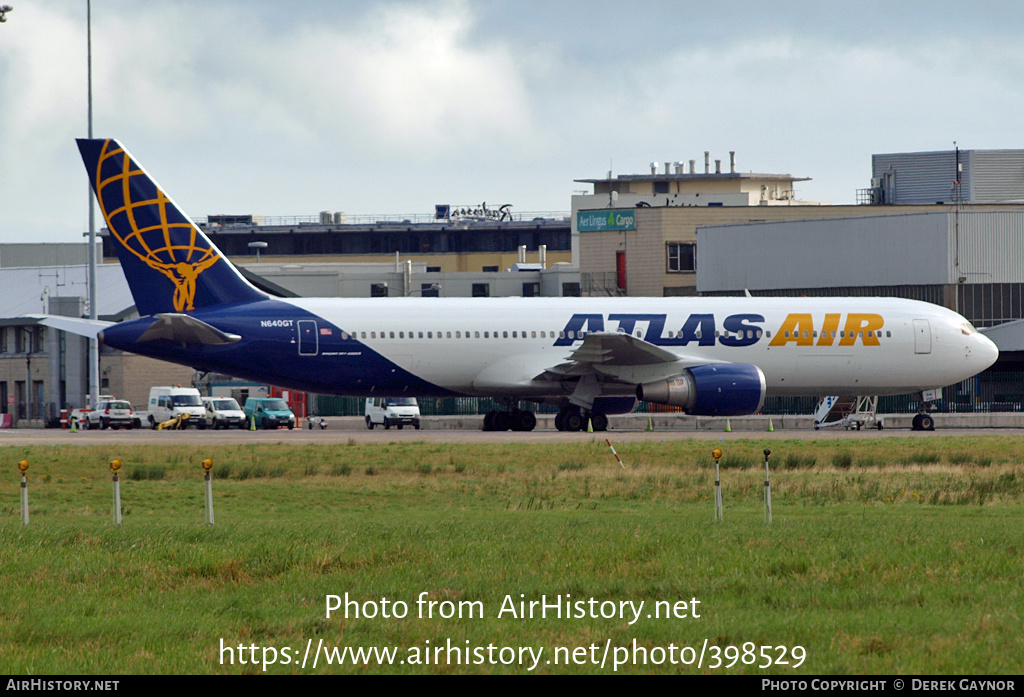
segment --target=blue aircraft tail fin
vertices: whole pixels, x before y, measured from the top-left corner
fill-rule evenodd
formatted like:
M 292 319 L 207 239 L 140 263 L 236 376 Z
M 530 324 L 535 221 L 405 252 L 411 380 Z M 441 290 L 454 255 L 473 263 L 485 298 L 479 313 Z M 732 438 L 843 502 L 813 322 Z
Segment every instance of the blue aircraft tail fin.
M 181 313 L 212 306 L 249 302 L 268 297 L 249 283 L 205 235 L 163 191 L 122 145 L 111 139 L 79 139 L 77 143 L 138 309 L 141 315 L 174 312 Z

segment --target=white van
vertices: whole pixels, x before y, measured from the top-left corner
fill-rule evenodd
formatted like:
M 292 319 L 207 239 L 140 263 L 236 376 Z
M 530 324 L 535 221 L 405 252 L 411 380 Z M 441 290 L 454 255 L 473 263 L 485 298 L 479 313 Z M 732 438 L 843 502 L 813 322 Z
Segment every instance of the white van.
M 365 419 L 367 428 L 372 430 L 374 426 L 380 424 L 387 430 L 393 425 L 400 429 L 405 425 L 412 425 L 416 430 L 420 429 L 420 412 L 415 398 L 407 397 L 380 397 L 376 398 L 367 398 L 365 408 Z
M 247 428 L 246 417 L 236 400 L 230 397 L 204 397 L 200 398 L 204 404 L 206 425 L 214 429 L 237 427 L 237 428 Z
M 188 414 L 188 426 L 202 429 L 206 427 L 205 415 L 206 411 L 202 403 L 198 389 L 190 387 L 172 386 L 154 386 L 150 391 L 148 406 L 148 422 L 151 428 L 156 428 L 157 424 L 171 419 L 182 414 Z

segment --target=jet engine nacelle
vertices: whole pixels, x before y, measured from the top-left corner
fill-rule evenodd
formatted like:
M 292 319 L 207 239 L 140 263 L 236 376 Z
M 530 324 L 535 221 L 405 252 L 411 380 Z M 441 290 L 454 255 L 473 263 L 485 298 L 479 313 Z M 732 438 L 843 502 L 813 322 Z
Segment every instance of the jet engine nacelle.
M 703 416 L 737 416 L 757 413 L 763 405 L 766 389 L 765 376 L 756 365 L 737 363 L 721 363 L 693 367 L 676 377 L 652 383 L 638 385 L 636 392 L 638 398 L 646 401 L 680 407 L 688 414 Z

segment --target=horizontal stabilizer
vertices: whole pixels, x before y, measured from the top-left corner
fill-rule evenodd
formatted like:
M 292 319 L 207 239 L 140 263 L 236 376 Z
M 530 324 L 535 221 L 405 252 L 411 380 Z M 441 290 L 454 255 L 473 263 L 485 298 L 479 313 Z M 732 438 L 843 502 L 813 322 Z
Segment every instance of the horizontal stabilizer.
M 99 332 L 115 323 L 105 321 L 61 316 L 38 314 L 30 314 L 25 317 L 39 320 L 42 325 L 89 338 L 96 338 Z
M 200 320 L 188 315 L 175 313 L 161 313 L 156 316 L 156 321 L 138 338 L 137 342 L 145 342 L 163 339 L 177 342 L 208 345 L 221 345 L 230 344 L 238 341 L 242 338 L 237 335 L 224 332 Z

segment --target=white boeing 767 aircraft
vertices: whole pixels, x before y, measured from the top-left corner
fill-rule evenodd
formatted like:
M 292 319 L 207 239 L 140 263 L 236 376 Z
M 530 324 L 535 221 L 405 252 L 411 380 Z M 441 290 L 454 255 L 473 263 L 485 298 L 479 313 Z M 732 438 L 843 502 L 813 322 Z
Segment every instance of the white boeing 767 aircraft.
M 516 405 L 522 400 L 561 406 L 556 422 L 559 430 L 606 429 L 608 414 L 632 411 L 638 399 L 681 407 L 690 414 L 728 416 L 758 413 L 766 395 L 882 395 L 925 391 L 961 381 L 993 365 L 999 353 L 993 343 L 956 312 L 924 302 L 886 298 L 503 298 L 288 299 L 271 297 L 250 284 L 117 141 L 78 140 L 81 154 L 135 300 L 141 319 L 103 326 L 98 337 L 114 348 L 210 371 L 311 392 L 355 396 L 487 396 L 506 403 L 510 409 L 486 415 L 485 429 L 532 430 L 537 419 Z

